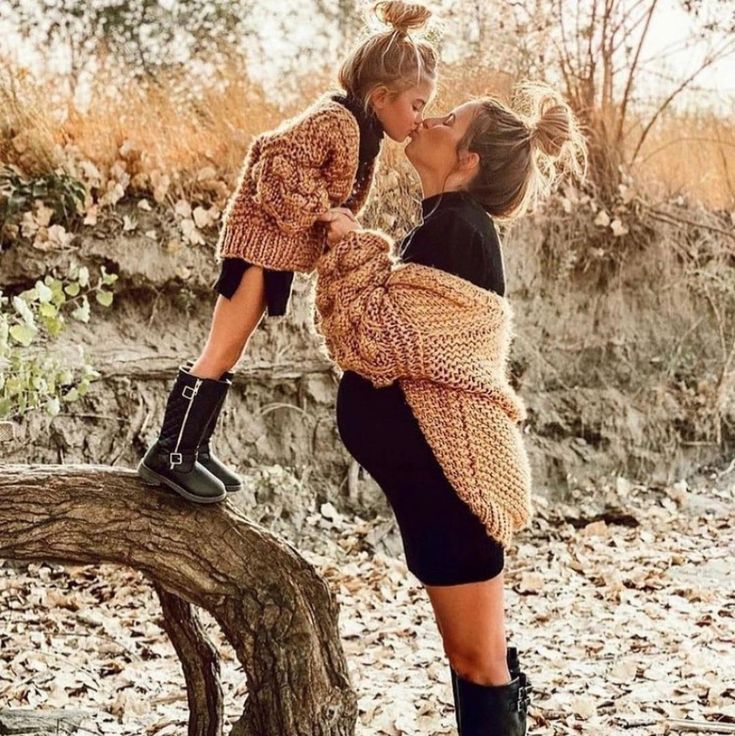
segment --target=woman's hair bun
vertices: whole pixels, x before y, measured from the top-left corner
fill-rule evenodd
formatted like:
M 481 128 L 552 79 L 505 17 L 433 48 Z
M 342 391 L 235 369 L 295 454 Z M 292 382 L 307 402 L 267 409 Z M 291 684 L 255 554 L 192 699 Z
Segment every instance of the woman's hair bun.
M 577 148 L 583 144 L 583 138 L 575 116 L 569 105 L 558 91 L 545 84 L 527 81 L 518 85 L 516 100 L 524 113 L 531 141 L 541 153 L 550 158 L 558 158 L 568 146 Z
M 423 28 L 431 16 L 431 11 L 423 5 L 415 3 L 408 3 L 397 0 L 378 1 L 373 5 L 373 9 L 380 22 L 393 27 L 396 32 L 404 33 Z

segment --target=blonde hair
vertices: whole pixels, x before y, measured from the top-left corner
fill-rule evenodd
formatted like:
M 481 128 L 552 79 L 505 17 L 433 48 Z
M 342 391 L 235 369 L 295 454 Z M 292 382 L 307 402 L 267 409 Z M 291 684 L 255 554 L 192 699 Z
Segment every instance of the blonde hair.
M 493 217 L 506 220 L 514 219 L 537 205 L 540 199 L 548 195 L 560 177 L 568 173 L 584 178 L 587 162 L 587 145 L 573 111 L 559 93 L 544 83 L 525 82 L 517 87 L 513 102 L 510 106 L 493 97 L 479 98 L 479 109 L 458 147 L 479 154 L 479 173 L 464 187 Z
M 347 93 L 361 101 L 368 112 L 372 93 L 380 86 L 385 86 L 391 94 L 397 95 L 424 80 L 434 80 L 436 76 L 437 52 L 429 40 L 411 38 L 409 32 L 423 28 L 432 14 L 424 5 L 393 0 L 373 3 L 372 10 L 383 24 L 390 26 L 392 30 L 372 34 L 362 40 L 348 55 L 339 69 L 338 78 L 340 84 Z

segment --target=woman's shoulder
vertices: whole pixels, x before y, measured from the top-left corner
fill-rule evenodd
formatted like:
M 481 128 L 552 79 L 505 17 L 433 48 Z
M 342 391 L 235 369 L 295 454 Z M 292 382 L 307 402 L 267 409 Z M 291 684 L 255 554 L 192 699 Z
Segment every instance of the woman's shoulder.
M 459 194 L 448 201 L 446 205 L 440 208 L 436 214 L 441 214 L 444 222 L 455 221 L 461 227 L 474 230 L 478 234 L 486 237 L 490 240 L 497 240 L 497 231 L 492 217 L 468 194 Z
M 499 242 L 494 224 L 490 217 L 482 211 L 476 212 L 472 208 L 451 202 L 450 206 L 442 207 L 425 218 L 424 222 L 412 232 L 403 244 L 401 256 L 404 261 L 420 263 L 457 275 L 482 287 L 502 294 L 504 290 L 504 277 Z
M 496 228 L 491 217 L 476 205 L 453 200 L 425 217 L 418 229 L 443 241 L 452 240 L 461 241 L 481 250 L 484 246 L 491 249 L 497 246 L 499 242 Z

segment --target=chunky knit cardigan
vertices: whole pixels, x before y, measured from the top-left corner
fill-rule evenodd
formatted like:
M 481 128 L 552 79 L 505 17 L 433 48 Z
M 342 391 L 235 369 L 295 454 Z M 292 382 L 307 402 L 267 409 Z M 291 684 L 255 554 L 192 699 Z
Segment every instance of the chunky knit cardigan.
M 360 127 L 353 113 L 333 98 L 325 95 L 300 115 L 287 121 L 278 128 L 260 135 L 253 140 L 243 165 L 236 188 L 227 205 L 217 245 L 217 258 L 238 257 L 273 270 L 311 271 L 323 249 L 325 230 L 318 216 L 334 206 L 347 206 L 356 214 L 364 204 L 373 179 L 375 160 L 369 163 L 367 172 L 356 182 L 360 145 Z
M 316 320 L 332 359 L 343 369 L 358 372 L 380 388 L 398 379 L 408 403 L 450 484 L 480 519 L 489 535 L 506 546 L 514 532 L 526 526 L 532 513 L 530 496 L 531 474 L 522 436 L 516 424 L 526 416 L 524 403 L 507 382 L 507 359 L 512 332 L 510 304 L 503 298 L 455 275 L 423 265 L 397 262 L 391 254 L 391 241 L 377 231 L 353 231 L 321 257 L 317 264 Z

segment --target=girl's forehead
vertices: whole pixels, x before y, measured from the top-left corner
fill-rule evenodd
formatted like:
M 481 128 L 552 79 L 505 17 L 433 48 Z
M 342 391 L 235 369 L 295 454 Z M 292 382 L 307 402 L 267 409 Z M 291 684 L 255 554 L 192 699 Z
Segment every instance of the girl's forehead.
M 435 90 L 435 85 L 433 80 L 424 78 L 417 84 L 409 89 L 408 92 L 411 96 L 420 98 L 427 102 L 433 97 Z

